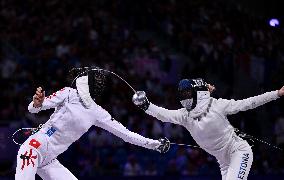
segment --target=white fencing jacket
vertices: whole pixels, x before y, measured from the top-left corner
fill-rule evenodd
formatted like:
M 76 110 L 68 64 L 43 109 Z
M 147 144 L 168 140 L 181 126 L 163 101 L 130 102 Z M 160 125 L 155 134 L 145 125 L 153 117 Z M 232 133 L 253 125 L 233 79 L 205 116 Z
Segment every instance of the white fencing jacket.
M 29 112 L 34 113 L 38 113 L 39 111 L 48 109 L 55 108 L 55 112 L 51 115 L 49 120 L 45 123 L 40 131 L 45 137 L 47 137 L 49 153 L 52 153 L 54 157 L 55 157 L 65 151 L 71 144 L 77 140 L 93 125 L 100 127 L 123 139 L 123 140 L 132 144 L 144 147 L 150 149 L 155 149 L 161 143 L 157 140 L 153 140 L 142 136 L 136 133 L 132 132 L 127 129 L 120 123 L 112 118 L 110 114 L 104 109 L 93 101 L 88 103 L 88 109 L 84 104 L 81 99 L 77 90 L 69 87 L 66 87 L 62 89 L 45 98 L 41 107 L 39 108 L 35 108 L 32 101 L 28 107 Z M 57 131 L 48 136 L 48 132 L 51 127 Z
M 258 96 L 256 96 L 241 100 L 235 100 L 217 99 L 210 97 L 209 91 L 205 91 L 208 92 L 204 94 L 198 101 L 197 105 L 194 109 L 189 112 L 184 108 L 176 110 L 169 110 L 155 105 L 151 103 L 146 113 L 164 122 L 168 122 L 184 126 L 190 133 L 193 138 L 199 146 L 212 155 L 216 156 L 220 160 L 221 155 L 228 146 L 233 140 L 233 136 L 236 136 L 234 129 L 228 120 L 226 115 L 234 114 L 240 111 L 244 111 L 255 108 L 273 100 L 279 98 L 277 91 L 268 92 Z

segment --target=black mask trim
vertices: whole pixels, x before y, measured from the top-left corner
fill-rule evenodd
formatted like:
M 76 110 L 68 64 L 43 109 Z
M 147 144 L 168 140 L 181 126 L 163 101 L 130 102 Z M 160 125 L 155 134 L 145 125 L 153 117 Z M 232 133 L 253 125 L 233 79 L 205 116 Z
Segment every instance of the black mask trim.
M 101 96 L 105 88 L 106 79 L 106 75 L 104 71 L 102 70 L 88 70 L 88 80 L 89 90 L 90 94 L 93 99 L 99 96 Z

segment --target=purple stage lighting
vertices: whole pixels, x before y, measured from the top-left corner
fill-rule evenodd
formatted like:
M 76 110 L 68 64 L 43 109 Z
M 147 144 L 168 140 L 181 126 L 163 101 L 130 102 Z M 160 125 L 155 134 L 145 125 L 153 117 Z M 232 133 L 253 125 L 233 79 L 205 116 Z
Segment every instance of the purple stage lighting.
M 269 21 L 269 25 L 273 27 L 276 27 L 280 25 L 278 24 L 280 24 L 278 19 L 270 19 Z

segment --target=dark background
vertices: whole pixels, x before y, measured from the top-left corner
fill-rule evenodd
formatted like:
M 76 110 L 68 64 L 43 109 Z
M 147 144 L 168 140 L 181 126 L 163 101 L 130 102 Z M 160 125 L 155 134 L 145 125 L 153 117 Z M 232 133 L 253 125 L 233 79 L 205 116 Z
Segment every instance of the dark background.
M 148 0 L 144 1 L 122 0 L 70 0 L 66 1 L 54 0 L 45 1 L 33 0 L 1 0 L 0 17 L 1 17 L 0 32 L 1 49 L 0 58 L 0 83 L 1 87 L 0 106 L 0 179 L 13 179 L 18 146 L 13 143 L 10 137 L 16 129 L 23 127 L 35 127 L 48 120 L 51 111 L 42 112 L 37 115 L 28 113 L 27 108 L 37 86 L 43 86 L 47 95 L 71 84 L 67 79 L 68 71 L 73 67 L 96 65 L 113 71 L 124 77 L 137 89 L 146 91 L 151 102 L 170 109 L 181 108 L 176 96 L 176 87 L 179 79 L 202 77 L 218 89 L 212 96 L 216 97 L 240 99 L 278 89 L 284 85 L 283 25 L 271 28 L 268 23 L 270 18 L 277 18 L 283 23 L 283 2 L 275 0 L 252 0 L 248 1 L 224 0 L 211 1 L 207 0 Z M 157 178 L 173 177 L 181 179 L 220 179 L 220 173 L 216 160 L 202 150 L 173 146 L 169 152 L 164 155 L 125 143 L 107 132 L 93 126 L 79 141 L 74 143 L 66 152 L 59 156 L 59 161 L 80 179 L 116 179 L 137 176 L 141 178 Z M 144 136 L 156 139 L 165 135 L 173 142 L 195 144 L 190 135 L 184 128 L 172 124 L 162 123 L 146 115 L 134 106 L 131 101 L 132 92 L 126 85 L 114 78 L 108 85 L 104 96 L 97 101 L 119 121 L 129 129 Z M 281 99 L 256 109 L 231 116 L 230 121 L 234 126 L 250 134 L 282 147 L 284 143 L 284 117 L 283 113 L 284 101 Z M 254 161 L 250 174 L 250 179 L 282 179 L 284 172 L 284 154 L 263 144 L 254 143 Z

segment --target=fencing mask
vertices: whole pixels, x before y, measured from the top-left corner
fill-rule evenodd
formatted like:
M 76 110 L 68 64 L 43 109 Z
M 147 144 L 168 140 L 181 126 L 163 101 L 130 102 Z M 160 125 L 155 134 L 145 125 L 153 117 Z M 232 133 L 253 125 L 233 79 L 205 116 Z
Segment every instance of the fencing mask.
M 203 79 L 199 78 L 197 79 L 184 79 L 179 82 L 178 89 L 179 99 L 183 107 L 187 109 L 189 111 L 195 108 L 197 103 L 199 91 L 208 91 L 207 86 L 207 84 Z
M 101 69 L 97 67 L 85 67 L 83 68 L 74 68 L 69 72 L 72 72 L 75 77 L 73 81 L 73 82 L 76 81 L 76 88 L 85 106 L 88 108 L 90 107 L 95 98 L 101 96 L 105 88 L 106 78 L 106 73 Z

